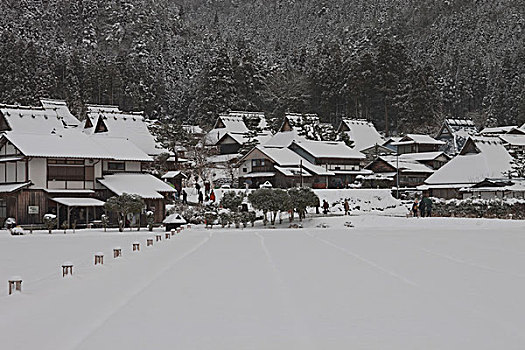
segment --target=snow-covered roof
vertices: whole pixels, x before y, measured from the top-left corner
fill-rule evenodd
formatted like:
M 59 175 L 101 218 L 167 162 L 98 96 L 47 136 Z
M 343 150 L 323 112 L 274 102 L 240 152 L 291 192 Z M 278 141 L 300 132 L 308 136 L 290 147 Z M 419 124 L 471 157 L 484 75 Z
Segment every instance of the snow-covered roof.
M 2 137 L 6 139 L 16 147 L 24 156 L 37 157 L 66 158 L 83 158 L 104 159 L 146 161 L 153 161 L 150 157 L 125 139 L 118 139 L 110 138 L 98 139 L 92 136 L 87 135 L 75 129 L 65 129 L 56 133 L 40 134 L 32 133 L 8 132 L 4 133 Z
M 455 128 L 469 128 L 474 127 L 475 129 L 475 125 L 473 121 L 469 119 L 458 119 L 450 118 L 445 120 L 445 121 L 450 127 Z
M 430 136 L 425 134 L 407 134 L 398 141 L 396 142 L 392 142 L 391 144 L 395 146 L 410 144 L 424 144 L 443 145 L 446 143 L 445 142 L 437 140 Z
M 241 133 L 227 132 L 223 134 L 223 136 L 218 140 L 217 144 L 223 140 L 227 137 L 228 137 L 232 138 L 235 142 L 241 145 L 249 141 L 250 139 L 247 135 L 246 133 Z M 263 133 L 258 133 L 258 134 L 255 138 L 259 143 L 260 144 L 261 144 L 269 140 L 272 136 L 273 135 L 269 132 L 261 132 Z
M 60 204 L 70 207 L 100 207 L 104 206 L 105 202 L 102 201 L 94 198 L 88 198 L 68 197 L 63 197 L 58 198 L 52 198 L 50 199 Z
M 503 135 L 499 135 L 499 138 L 506 144 L 508 144 L 514 146 L 525 146 L 525 134 L 505 134 Z
M 154 137 L 149 130 L 142 112 L 124 112 L 115 106 L 110 106 L 88 105 L 87 117 L 90 121 L 91 127 L 84 128 L 84 133 L 91 134 L 96 133 L 107 137 L 127 139 L 133 143 L 139 148 L 149 155 L 157 155 L 168 152 L 167 150 L 159 146 Z M 96 127 L 99 120 L 106 126 L 107 131 L 101 132 L 97 132 Z
M 480 133 L 483 134 L 505 134 L 513 129 L 518 128 L 518 126 L 514 125 L 512 126 L 508 126 L 490 127 L 482 129 Z
M 396 169 L 399 168 L 402 172 L 425 173 L 434 173 L 434 170 L 427 166 L 421 163 L 416 160 L 408 158 L 402 158 L 401 156 L 397 157 L 392 155 L 387 155 L 385 156 L 381 156 L 378 158 L 388 163 L 392 167 Z
M 283 167 L 275 166 L 274 168 L 281 173 L 286 176 L 292 177 L 293 176 L 302 176 L 300 175 L 307 177 L 312 175 L 305 170 L 295 167 Z
M 1 126 L 6 130 L 27 133 L 49 133 L 54 130 L 57 131 L 63 130 L 67 125 L 62 116 L 59 115 L 57 111 L 50 109 L 46 109 L 42 107 L 17 106 L 7 105 L 0 105 L 0 112 L 3 119 L 7 125 Z
M 161 178 L 164 179 L 171 179 L 177 177 L 179 175 L 180 175 L 185 178 L 187 178 L 187 176 L 183 173 L 180 171 L 168 171 L 168 172 L 164 174 Z
M 163 221 L 164 224 L 185 224 L 188 222 L 179 214 L 177 212 L 166 217 Z
M 11 193 L 21 189 L 29 186 L 30 184 L 31 186 L 31 182 L 27 182 L 23 183 L 5 184 L 0 184 L 0 193 Z
M 283 148 L 287 147 L 294 141 L 306 141 L 306 138 L 304 136 L 300 136 L 296 130 L 279 132 L 268 138 L 265 142 L 261 142 L 261 146 L 262 145 L 269 147 L 283 147 Z
M 219 116 L 220 117 L 230 117 L 228 118 L 236 117 L 240 117 L 242 120 L 252 118 L 258 118 L 259 122 L 257 126 L 259 128 L 264 129 L 267 127 L 267 123 L 266 118 L 264 112 L 260 112 L 240 111 L 229 111 L 228 113 L 224 113 Z
M 106 175 L 103 178 L 98 180 L 101 184 L 117 195 L 122 195 L 123 193 L 134 194 L 146 199 L 161 199 L 165 197 L 160 193 L 167 193 L 177 192 L 170 185 L 150 174 L 143 174 L 122 173 L 118 174 Z
M 435 151 L 437 152 L 428 152 L 412 153 L 408 153 L 399 155 L 399 158 L 403 160 L 407 160 L 424 161 L 430 161 L 435 159 L 441 156 L 445 156 L 447 158 L 451 158 L 445 154 L 446 153 L 439 151 Z
M 187 133 L 192 134 L 200 134 L 204 133 L 204 131 L 200 126 L 192 125 L 182 125 L 182 127 Z
M 269 147 L 257 146 L 256 148 L 260 151 L 265 154 L 276 163 L 277 166 L 284 167 L 299 167 L 302 161 L 303 168 L 315 174 L 320 175 L 334 175 L 334 173 L 320 166 L 315 165 L 303 158 L 295 152 L 287 148 L 281 148 Z
M 474 143 L 477 152 L 466 153 L 462 149 L 462 153 L 454 158 L 438 170 L 425 181 L 426 184 L 441 184 L 476 183 L 486 178 L 501 177 L 511 169 L 511 164 L 512 158 L 499 139 L 495 138 L 479 137 L 471 137 L 469 141 Z M 464 148 L 468 146 L 468 141 Z
M 315 141 L 304 140 L 300 141 L 294 141 L 295 145 L 303 149 L 314 157 L 317 158 L 331 158 L 354 159 L 364 159 L 367 157 L 365 155 L 355 149 L 348 147 L 344 142 L 328 141 Z
M 317 124 L 320 122 L 319 116 L 316 114 L 312 114 L 290 113 L 286 113 L 284 118 L 288 119 L 288 120 L 292 127 L 296 124 L 302 123 L 303 122 Z
M 67 105 L 66 101 L 61 100 L 43 99 L 39 99 L 44 109 L 49 110 L 56 112 L 58 116 L 62 117 L 63 122 L 68 126 L 75 127 L 79 126 L 81 123 L 70 111 Z
M 359 151 L 370 147 L 376 144 L 382 145 L 385 141 L 376 129 L 374 125 L 370 122 L 362 120 L 344 119 L 342 121 L 346 126 L 349 130 L 345 132 L 353 143 L 354 148 Z

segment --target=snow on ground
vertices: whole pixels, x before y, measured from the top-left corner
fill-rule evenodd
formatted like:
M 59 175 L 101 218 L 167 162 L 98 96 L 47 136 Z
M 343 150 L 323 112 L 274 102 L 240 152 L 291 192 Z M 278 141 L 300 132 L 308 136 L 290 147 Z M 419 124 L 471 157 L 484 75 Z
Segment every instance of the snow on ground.
M 432 218 L 412 219 L 366 215 L 353 217 L 322 217 L 306 221 L 303 229 L 269 228 L 257 227 L 244 230 L 194 227 L 171 239 L 155 243 L 153 247 L 145 247 L 146 238 L 155 235 L 146 231 L 126 233 L 81 230 L 74 234 L 44 233 L 16 237 L 0 232 L 0 281 L 4 281 L 6 289 L 0 289 L 0 334 L 3 349 L 370 349 L 524 349 L 525 303 L 525 222 L 477 219 Z M 24 280 L 22 294 L 7 296 L 7 278 L 19 274 Z M 60 264 L 68 259 L 75 264 L 74 277 L 61 278 Z M 93 266 L 93 254 L 100 251 L 105 254 L 104 266 Z M 112 259 L 112 248 L 122 246 L 123 258 Z M 130 252 L 133 241 L 141 242 L 140 253 Z M 344 227 L 345 221 L 352 221 L 354 228 Z M 329 228 L 316 228 L 324 222 Z

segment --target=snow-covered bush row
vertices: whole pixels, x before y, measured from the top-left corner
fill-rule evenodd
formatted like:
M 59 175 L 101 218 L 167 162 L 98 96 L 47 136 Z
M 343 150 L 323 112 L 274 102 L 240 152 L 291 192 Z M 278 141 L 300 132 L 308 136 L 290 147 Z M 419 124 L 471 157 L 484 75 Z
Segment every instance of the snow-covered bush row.
M 463 199 L 465 200 L 454 199 L 446 200 L 433 198 L 434 205 L 433 212 L 435 216 L 451 217 L 449 216 L 460 217 L 485 218 L 494 218 L 525 219 L 525 200 L 513 198 L 503 199 Z

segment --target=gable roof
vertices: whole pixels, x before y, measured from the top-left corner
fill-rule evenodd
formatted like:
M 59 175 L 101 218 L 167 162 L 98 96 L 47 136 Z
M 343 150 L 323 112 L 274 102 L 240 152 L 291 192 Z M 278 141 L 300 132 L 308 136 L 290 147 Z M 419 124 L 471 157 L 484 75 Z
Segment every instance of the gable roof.
M 296 130 L 290 130 L 292 131 L 279 132 L 275 134 L 265 141 L 262 145 L 269 147 L 287 147 L 295 140 L 299 141 L 306 140 L 305 136 L 300 136 Z
M 348 130 L 344 132 L 349 136 L 349 139 L 353 142 L 353 146 L 356 150 L 360 151 L 370 147 L 376 144 L 382 145 L 385 141 L 376 129 L 374 125 L 370 122 L 363 120 L 343 119 L 340 123 L 345 125 Z M 343 128 L 340 125 L 339 129 Z
M 433 169 L 423 164 L 416 160 L 412 159 L 408 157 L 402 158 L 404 157 L 399 156 L 399 160 L 396 156 L 392 156 L 386 155 L 388 156 L 379 156 L 378 159 L 384 161 L 393 168 L 401 170 L 403 172 L 423 173 L 427 173 L 431 174 L 435 172 Z M 367 166 L 368 169 L 372 163 Z
M 145 153 L 149 155 L 157 155 L 167 152 L 167 150 L 159 146 L 149 130 L 142 112 L 124 112 L 115 106 L 87 105 L 88 110 L 87 117 L 90 123 L 93 127 L 85 127 L 84 132 L 88 134 L 99 134 L 114 138 L 121 138 L 129 140 Z M 88 121 L 86 119 L 86 126 Z
M 505 143 L 503 144 L 508 144 L 512 146 L 525 146 L 525 134 L 505 134 L 503 135 L 499 135 L 499 138 Z
M 146 199 L 161 199 L 165 197 L 160 193 L 172 193 L 177 191 L 170 186 L 170 185 L 150 174 L 119 173 L 119 174 L 106 175 L 97 181 L 117 195 L 122 195 L 123 193 L 134 194 Z
M 1 140 L 7 140 L 17 148 L 24 155 L 30 157 L 71 158 L 83 158 L 143 161 L 152 161 L 151 157 L 146 154 L 129 142 L 122 139 L 114 139 L 106 138 L 102 141 L 74 130 L 63 130 L 59 133 L 40 134 L 32 133 L 7 132 L 2 135 Z
M 258 150 L 264 154 L 269 158 L 276 163 L 276 165 L 282 168 L 299 168 L 301 163 L 302 163 L 303 168 L 317 175 L 334 175 L 334 173 L 320 166 L 315 165 L 311 163 L 293 151 L 287 148 L 279 148 L 271 147 L 257 146 L 253 148 Z M 253 150 L 242 158 L 241 161 L 249 154 L 254 151 Z
M 13 131 L 27 133 L 49 133 L 54 130 L 57 131 L 63 130 L 67 125 L 63 117 L 58 114 L 58 112 L 52 109 L 46 109 L 42 107 L 19 106 L 7 105 L 0 105 L 0 131 Z
M 63 122 L 70 127 L 78 127 L 81 123 L 70 111 L 65 100 L 39 99 L 44 109 L 49 110 L 55 111 L 58 116 L 62 117 Z
M 355 149 L 349 147 L 343 142 L 315 141 L 303 140 L 295 141 L 291 142 L 304 150 L 311 155 L 316 158 L 330 158 L 353 159 L 364 159 L 367 157 L 365 155 Z
M 505 134 L 513 129 L 518 128 L 518 126 L 514 125 L 512 126 L 507 126 L 491 127 L 485 128 L 480 131 L 481 134 L 486 134 L 484 135 L 491 134 Z
M 446 143 L 445 142 L 437 140 L 430 136 L 425 134 L 406 134 L 405 136 L 401 138 L 398 142 L 392 142 L 391 144 L 395 146 L 411 144 L 424 144 L 443 145 Z
M 478 137 L 470 137 L 459 155 L 454 158 L 438 170 L 424 182 L 427 184 L 455 184 L 476 183 L 487 178 L 497 178 L 501 177 L 511 169 L 511 164 L 512 158 L 501 142 L 498 138 Z

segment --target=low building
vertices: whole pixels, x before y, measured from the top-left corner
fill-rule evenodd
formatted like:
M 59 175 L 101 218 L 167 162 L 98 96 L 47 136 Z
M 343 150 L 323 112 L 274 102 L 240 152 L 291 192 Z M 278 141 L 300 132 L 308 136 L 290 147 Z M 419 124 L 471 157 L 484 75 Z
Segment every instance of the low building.
M 328 187 L 330 177 L 336 174 L 327 170 L 324 167 L 313 164 L 289 148 L 257 146 L 240 159 L 238 164 L 240 181 L 246 183 L 249 187 L 256 188 L 268 181 L 275 187 L 282 188 L 288 188 L 302 185 L 315 188 L 324 188 Z
M 449 199 L 450 198 L 462 198 L 460 190 L 474 185 L 487 178 L 499 178 L 504 177 L 509 174 L 511 167 L 512 157 L 503 145 L 500 139 L 496 137 L 470 137 L 467 141 L 459 154 L 425 180 L 425 184 L 418 189 L 423 190 L 429 190 L 431 196 Z
M 397 186 L 399 174 L 399 187 L 412 188 L 423 184 L 426 179 L 433 174 L 435 170 L 419 161 L 414 157 L 409 157 L 413 154 L 408 155 L 410 156 L 405 155 L 395 156 L 396 155 L 381 156 L 366 166 L 365 169 L 371 171 L 375 174 L 379 175 L 383 178 L 389 178 L 393 179 L 393 184 Z
M 328 188 L 346 188 L 355 181 L 356 177 L 360 175 L 370 175 L 370 171 L 362 169 L 361 165 L 366 156 L 360 152 L 347 146 L 344 142 L 316 141 L 301 141 L 294 141 L 290 144 L 289 148 L 314 165 L 321 166 L 336 175 L 329 177 Z
M 471 198 L 488 199 L 509 199 L 514 198 L 521 199 L 525 199 L 525 179 L 509 179 L 502 178 L 498 179 L 486 179 L 471 186 L 459 189 L 463 199 Z

